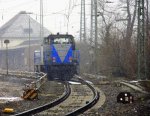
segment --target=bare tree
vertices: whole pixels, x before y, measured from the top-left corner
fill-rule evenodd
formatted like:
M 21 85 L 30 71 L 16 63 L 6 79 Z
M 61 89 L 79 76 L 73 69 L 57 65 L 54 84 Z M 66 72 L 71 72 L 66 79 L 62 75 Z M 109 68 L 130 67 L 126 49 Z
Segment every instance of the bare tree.
M 111 69 L 110 73 L 118 72 L 128 76 L 132 76 L 135 75 L 136 59 L 136 54 L 135 43 L 133 42 L 135 35 L 134 36 L 135 32 L 134 27 L 136 21 L 137 3 L 135 0 L 120 0 L 120 2 L 119 6 L 116 11 L 113 12 L 113 10 L 109 11 L 107 7 L 106 6 L 106 1 L 104 0 L 99 0 L 99 15 L 100 19 L 99 24 L 99 35 L 100 43 L 102 43 L 100 47 L 99 54 L 100 54 L 99 59 L 100 71 L 102 67 L 105 67 L 104 71 L 105 70 Z M 120 8 L 125 8 L 125 11 L 117 10 Z M 117 23 L 121 24 L 121 26 L 119 25 L 117 25 Z

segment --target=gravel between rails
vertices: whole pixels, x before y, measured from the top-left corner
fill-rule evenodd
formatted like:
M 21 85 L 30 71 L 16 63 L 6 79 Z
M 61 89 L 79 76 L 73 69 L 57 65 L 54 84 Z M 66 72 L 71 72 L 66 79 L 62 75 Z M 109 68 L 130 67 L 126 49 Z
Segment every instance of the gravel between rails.
M 52 108 L 46 111 L 44 111 L 35 115 L 36 116 L 63 116 L 68 113 L 73 111 L 74 110 L 79 108 L 80 107 L 85 105 L 87 103 L 85 102 L 93 99 L 93 94 L 89 87 L 86 86 L 88 85 L 78 84 L 80 85 L 76 84 L 78 85 L 74 84 L 70 84 L 71 88 L 71 95 L 66 100 L 55 107 Z

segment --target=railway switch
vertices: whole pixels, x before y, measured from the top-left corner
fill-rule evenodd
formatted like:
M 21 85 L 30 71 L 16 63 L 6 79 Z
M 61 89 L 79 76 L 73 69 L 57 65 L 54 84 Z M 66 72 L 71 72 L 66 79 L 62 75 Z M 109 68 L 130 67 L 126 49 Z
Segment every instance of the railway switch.
M 26 89 L 28 90 L 24 90 L 24 92 L 22 98 L 25 99 L 34 100 L 32 99 L 38 98 L 38 94 L 36 90 L 34 89 Z
M 22 98 L 25 99 L 33 100 L 34 99 L 38 98 L 38 93 L 36 89 L 34 88 L 32 88 L 34 87 L 30 85 L 29 87 L 29 85 L 25 85 L 25 86 Z

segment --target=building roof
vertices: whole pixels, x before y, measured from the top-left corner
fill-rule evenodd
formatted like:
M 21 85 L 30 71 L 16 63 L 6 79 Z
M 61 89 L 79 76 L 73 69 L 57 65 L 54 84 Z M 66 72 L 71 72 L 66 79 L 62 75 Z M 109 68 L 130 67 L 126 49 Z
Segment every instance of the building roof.
M 29 29 L 30 31 L 30 35 L 31 39 L 40 38 L 40 24 L 35 20 L 29 16 L 30 15 L 26 13 L 28 12 L 22 11 L 20 12 L 5 24 L 0 28 L 0 39 L 8 38 L 11 39 L 24 39 L 29 38 Z M 48 36 L 50 33 L 50 31 L 48 29 L 44 28 L 43 29 L 44 36 Z M 29 27 L 29 23 L 30 25 L 30 30 Z M 30 21 L 29 19 L 30 17 Z

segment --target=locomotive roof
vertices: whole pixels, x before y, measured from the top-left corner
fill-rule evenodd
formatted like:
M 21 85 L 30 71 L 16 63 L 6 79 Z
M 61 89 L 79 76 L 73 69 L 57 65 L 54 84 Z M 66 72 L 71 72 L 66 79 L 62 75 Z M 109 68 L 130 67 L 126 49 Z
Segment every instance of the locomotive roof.
M 70 37 L 68 38 L 73 39 L 75 38 L 71 35 L 67 34 L 56 34 L 58 35 L 54 34 L 52 34 L 47 37 L 49 38 L 54 38 L 52 39 L 57 38 L 65 38 Z

